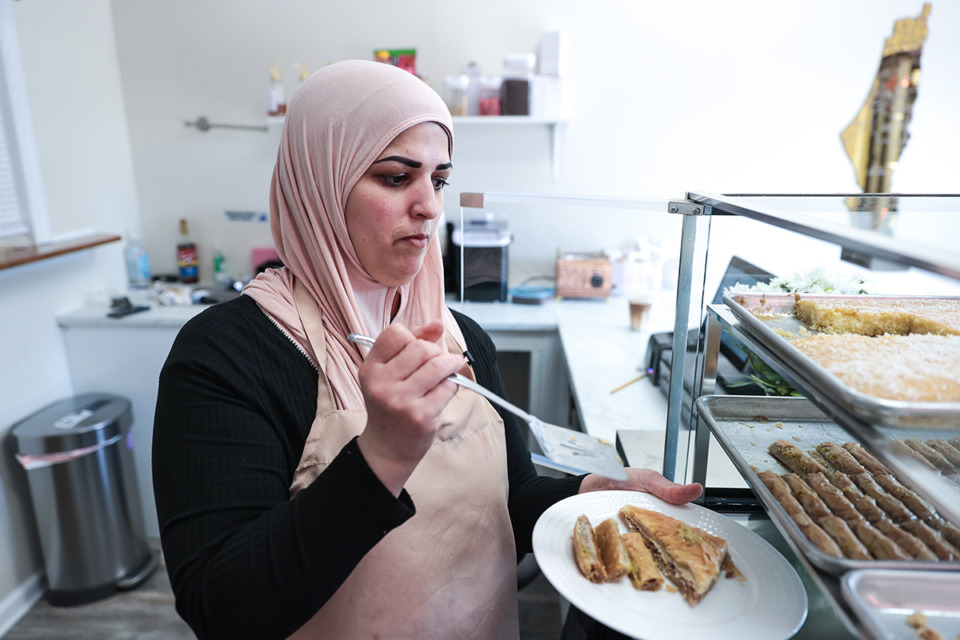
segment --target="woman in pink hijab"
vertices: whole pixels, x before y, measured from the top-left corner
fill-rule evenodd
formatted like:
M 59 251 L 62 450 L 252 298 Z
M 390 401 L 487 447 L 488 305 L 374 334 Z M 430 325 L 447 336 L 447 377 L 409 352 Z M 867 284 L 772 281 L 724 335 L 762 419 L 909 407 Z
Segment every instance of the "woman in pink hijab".
M 501 414 L 486 400 L 445 380 L 456 371 L 503 395 L 493 343 L 474 321 L 445 307 L 442 266 L 436 231 L 453 156 L 452 122 L 443 101 L 428 86 L 410 74 L 380 62 L 348 61 L 327 66 L 304 82 L 289 104 L 270 194 L 272 233 L 284 267 L 258 275 L 239 299 L 210 308 L 183 327 L 161 373 L 153 443 L 154 486 L 163 548 L 179 612 L 200 638 L 517 638 L 516 559 L 530 550 L 533 524 L 549 505 L 578 492 L 607 488 L 646 490 L 676 504 L 699 496 L 700 485 L 676 485 L 655 472 L 631 469 L 628 482 L 614 483 L 592 475 L 560 479 L 538 477 L 515 419 Z M 378 337 L 373 348 L 356 346 L 345 338 L 352 332 Z

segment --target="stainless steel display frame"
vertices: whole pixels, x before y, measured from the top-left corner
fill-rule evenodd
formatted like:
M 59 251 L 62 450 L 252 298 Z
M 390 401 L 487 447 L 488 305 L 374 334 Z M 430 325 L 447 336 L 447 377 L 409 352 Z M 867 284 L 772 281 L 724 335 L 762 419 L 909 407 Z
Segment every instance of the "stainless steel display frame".
M 889 263 L 918 268 L 960 281 L 960 257 L 931 247 L 902 241 L 886 235 L 833 223 L 807 214 L 779 209 L 758 200 L 784 197 L 777 194 L 758 196 L 727 196 L 704 191 L 686 193 L 687 200 L 669 202 L 668 213 L 706 216 L 740 216 L 816 239 L 828 241 L 862 255 L 874 256 Z M 703 328 L 703 349 L 694 355 L 698 360 L 689 407 L 690 424 L 682 425 L 683 381 L 671 381 L 665 452 L 664 474 L 672 479 L 704 482 L 706 477 L 709 430 L 698 430 L 698 420 L 693 404 L 698 397 L 714 393 L 721 332 L 722 326 L 703 304 L 705 316 L 697 326 Z M 960 507 L 960 494 L 954 486 L 911 460 L 905 460 L 886 451 L 877 455 L 885 460 L 896 456 L 895 471 L 909 479 L 913 488 L 939 506 L 945 502 L 954 502 L 955 506 L 942 512 L 955 517 Z M 680 325 L 680 310 L 688 310 L 690 300 L 703 295 L 703 284 L 692 277 L 694 265 L 703 259 L 695 254 L 697 226 L 683 224 L 679 265 L 678 310 L 674 343 L 678 342 L 677 333 L 686 335 L 687 324 Z M 819 406 L 830 415 L 841 414 L 841 425 L 852 423 L 854 433 L 875 456 L 878 449 L 885 446 L 887 440 L 873 428 L 835 404 L 815 387 L 805 389 Z M 686 429 L 693 431 L 692 472 L 678 478 L 671 474 L 677 461 L 689 457 L 670 445 L 679 441 L 679 434 Z M 960 194 L 829 194 L 829 198 L 951 198 L 960 205 Z M 684 360 L 687 356 L 684 344 L 674 344 L 674 371 L 684 371 Z M 789 380 L 794 374 L 780 362 L 771 364 L 775 370 Z M 824 197 L 815 193 L 792 196 L 800 200 Z M 758 346 L 758 351 L 774 359 L 768 348 Z M 680 291 L 689 290 L 684 300 L 680 300 Z
M 676 441 L 676 434 L 686 427 L 693 431 L 692 461 L 692 473 L 681 479 L 706 483 L 708 456 L 711 432 L 694 407 L 699 398 L 714 393 L 721 334 L 726 329 L 752 349 L 774 370 L 806 394 L 809 399 L 884 463 L 911 488 L 927 500 L 944 516 L 955 523 L 960 522 L 960 489 L 952 482 L 897 453 L 891 446 L 891 440 L 876 426 L 851 413 L 844 404 L 835 402 L 831 394 L 804 380 L 763 342 L 738 327 L 739 321 L 725 305 L 703 305 L 698 344 L 704 345 L 693 355 L 697 359 L 690 402 L 690 425 L 681 425 L 680 412 L 668 413 L 667 442 Z M 730 197 L 704 192 L 687 192 L 687 201 L 671 202 L 670 213 L 682 212 L 678 205 L 695 206 L 699 215 L 714 216 L 721 215 L 740 216 L 813 238 L 838 244 L 843 251 L 875 258 L 886 263 L 917 268 L 960 281 L 960 260 L 956 255 L 869 231 L 849 227 L 792 211 L 779 210 L 756 200 L 757 196 Z M 868 630 L 861 613 L 847 601 L 836 577 L 814 565 L 801 547 L 780 526 L 774 509 L 766 510 L 816 584 L 827 598 L 849 631 L 866 638 L 887 638 Z M 684 275 L 698 259 L 688 247 L 694 246 L 694 238 L 684 237 L 681 243 L 679 288 L 690 287 L 692 296 L 703 295 L 703 285 Z M 683 384 L 671 386 L 670 406 L 682 402 Z M 683 357 L 689 357 L 674 344 L 674 357 L 681 356 L 673 370 L 684 371 Z M 926 197 L 919 194 L 855 194 L 857 198 L 879 195 L 886 197 Z M 960 204 L 960 194 L 930 197 L 948 197 Z M 683 226 L 684 234 L 696 232 L 696 227 Z M 869 573 L 872 569 L 857 569 L 858 574 Z M 940 574 L 954 576 L 954 570 L 950 569 Z M 677 331 L 686 330 L 677 323 Z

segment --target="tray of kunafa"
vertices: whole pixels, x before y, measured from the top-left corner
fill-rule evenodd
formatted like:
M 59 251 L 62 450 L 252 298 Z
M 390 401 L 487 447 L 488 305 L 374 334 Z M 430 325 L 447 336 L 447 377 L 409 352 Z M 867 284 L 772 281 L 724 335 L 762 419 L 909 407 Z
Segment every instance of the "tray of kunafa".
M 856 569 L 905 569 L 939 571 L 960 571 L 960 527 L 910 488 L 909 483 L 890 470 L 808 399 L 795 397 L 742 396 L 703 396 L 697 400 L 696 409 L 764 506 L 778 528 L 812 564 L 824 572 L 837 577 Z M 914 441 L 936 446 L 960 461 L 960 439 L 944 440 L 942 429 L 889 429 L 888 436 L 898 442 Z
M 960 434 L 960 297 L 788 294 L 728 292 L 722 300 L 739 321 L 738 329 L 768 349 L 778 357 L 802 386 L 814 388 L 856 419 L 881 427 L 956 429 Z

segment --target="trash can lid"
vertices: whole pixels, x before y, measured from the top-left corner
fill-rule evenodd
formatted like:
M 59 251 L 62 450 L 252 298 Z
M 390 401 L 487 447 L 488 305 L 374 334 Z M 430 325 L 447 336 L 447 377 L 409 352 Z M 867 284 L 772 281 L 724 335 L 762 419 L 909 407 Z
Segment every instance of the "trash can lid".
M 52 404 L 11 426 L 11 433 L 17 446 L 17 453 L 27 455 L 62 453 L 96 445 L 127 432 L 132 425 L 131 404 L 126 398 L 103 394 L 83 394 Z

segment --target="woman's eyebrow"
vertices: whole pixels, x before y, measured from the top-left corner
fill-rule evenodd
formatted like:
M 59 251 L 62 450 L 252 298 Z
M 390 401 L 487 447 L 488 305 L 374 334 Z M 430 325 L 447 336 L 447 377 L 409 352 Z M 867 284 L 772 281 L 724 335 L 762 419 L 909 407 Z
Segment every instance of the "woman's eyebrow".
M 422 167 L 423 163 L 401 156 L 396 156 L 396 155 L 379 159 L 372 164 L 394 161 L 392 162 L 398 162 L 412 168 L 418 169 Z M 437 165 L 436 170 L 447 170 L 453 167 L 452 162 Z
M 397 155 L 383 158 L 376 161 L 373 164 L 392 161 L 401 163 L 412 168 L 421 168 L 423 163 L 401 156 L 395 156 Z

